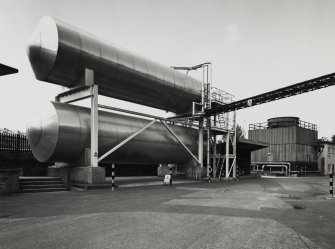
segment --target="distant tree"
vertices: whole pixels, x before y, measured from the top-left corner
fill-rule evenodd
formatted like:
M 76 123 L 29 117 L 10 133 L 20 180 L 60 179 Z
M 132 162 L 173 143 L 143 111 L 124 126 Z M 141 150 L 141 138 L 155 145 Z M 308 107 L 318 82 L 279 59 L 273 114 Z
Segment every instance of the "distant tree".
M 335 143 L 335 133 L 331 138 L 331 142 L 334 143 Z
M 237 124 L 236 127 L 236 139 L 238 142 L 241 138 L 244 139 L 245 139 L 246 132 L 245 131 L 242 127 L 241 125 Z

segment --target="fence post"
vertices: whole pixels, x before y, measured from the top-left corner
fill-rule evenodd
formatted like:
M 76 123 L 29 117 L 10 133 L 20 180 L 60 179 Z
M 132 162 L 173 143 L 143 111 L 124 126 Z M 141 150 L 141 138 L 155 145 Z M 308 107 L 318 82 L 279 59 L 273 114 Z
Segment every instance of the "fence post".
M 16 153 L 19 153 L 20 149 L 20 134 L 17 134 L 16 137 L 16 149 L 15 147 Z

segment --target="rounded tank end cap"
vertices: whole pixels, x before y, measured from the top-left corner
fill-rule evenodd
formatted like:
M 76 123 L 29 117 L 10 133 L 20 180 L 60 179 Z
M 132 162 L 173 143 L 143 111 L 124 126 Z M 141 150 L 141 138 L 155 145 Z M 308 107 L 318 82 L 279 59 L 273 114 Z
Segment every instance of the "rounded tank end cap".
M 48 102 L 41 105 L 41 106 L 36 114 L 32 118 L 27 127 L 26 132 L 28 141 L 33 154 L 36 159 L 41 162 L 46 162 L 51 159 L 55 150 L 57 144 L 58 138 L 58 133 L 59 127 L 57 113 L 54 106 L 52 102 Z
M 42 125 L 40 120 L 38 119 L 36 119 L 30 123 L 27 127 L 26 132 L 28 140 L 31 146 L 36 146 L 39 142 L 41 138 L 42 132 Z
M 27 51 L 28 57 L 35 75 L 38 80 L 47 80 L 48 75 L 50 74 L 54 66 L 56 60 L 58 48 L 58 34 L 57 25 L 54 19 L 48 16 L 44 16 L 40 21 L 35 29 L 30 36 L 28 40 L 27 47 Z

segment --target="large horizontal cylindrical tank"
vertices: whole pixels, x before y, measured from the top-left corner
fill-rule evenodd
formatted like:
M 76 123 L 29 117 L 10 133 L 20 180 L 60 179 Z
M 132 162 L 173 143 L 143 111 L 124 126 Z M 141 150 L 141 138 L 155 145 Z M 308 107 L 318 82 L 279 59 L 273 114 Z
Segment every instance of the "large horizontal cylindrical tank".
M 47 104 L 40 116 L 31 122 L 27 129 L 27 137 L 33 153 L 36 159 L 42 162 L 50 161 L 65 162 L 71 163 L 76 161 L 83 153 L 84 149 L 90 147 L 90 109 L 87 108 L 63 103 L 52 102 Z M 164 125 L 157 121 L 152 125 L 127 143 L 103 160 L 118 163 L 183 163 L 191 159 L 190 154 L 184 149 L 167 129 Z M 99 111 L 98 143 L 99 155 L 100 156 L 149 123 L 150 120 L 108 112 Z M 168 124 L 169 126 L 183 143 L 194 153 L 197 151 L 197 131 L 196 129 Z
M 32 34 L 28 46 L 28 56 L 35 75 L 38 80 L 44 81 L 68 87 L 75 87 L 83 84 L 82 77 L 84 69 L 87 68 L 94 70 L 95 76 L 95 83 L 99 85 L 99 94 L 157 108 L 178 113 L 182 113 L 190 110 L 193 101 L 200 102 L 201 98 L 201 82 L 187 75 L 120 48 L 113 44 L 77 28 L 50 17 L 43 17 Z

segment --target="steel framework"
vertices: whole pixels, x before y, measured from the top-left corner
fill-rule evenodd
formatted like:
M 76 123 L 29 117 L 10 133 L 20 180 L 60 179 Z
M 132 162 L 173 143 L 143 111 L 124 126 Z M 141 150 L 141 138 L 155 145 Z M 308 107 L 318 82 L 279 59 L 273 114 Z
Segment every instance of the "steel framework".
M 236 178 L 236 113 L 233 109 L 233 115 L 230 115 L 230 111 L 222 113 L 213 113 L 209 115 L 206 115 L 209 111 L 218 107 L 222 107 L 232 102 L 234 97 L 233 95 L 212 86 L 212 65 L 209 61 L 192 67 L 170 67 L 176 70 L 186 70 L 188 72 L 192 70 L 202 69 L 203 73 L 202 86 L 201 103 L 193 103 L 193 108 L 192 113 L 187 113 L 170 118 L 173 120 L 183 120 L 187 119 L 193 122 L 197 121 L 199 128 L 199 138 L 198 157 L 201 167 L 203 167 L 203 150 L 204 140 L 203 133 L 205 128 L 207 134 L 206 143 L 206 164 L 207 176 L 210 180 L 210 174 L 212 173 L 213 178 L 219 177 L 220 179 L 224 172 L 225 179 L 234 178 Z M 217 139 L 218 135 L 222 136 L 226 144 L 226 152 L 224 156 L 217 155 L 216 151 Z M 234 150 L 230 151 L 230 143 L 233 149 Z M 225 159 L 220 161 L 220 157 Z M 216 173 L 220 172 L 219 175 Z
M 275 90 L 248 98 L 233 102 L 229 104 L 206 110 L 206 116 L 210 116 L 219 113 L 224 113 L 241 109 L 247 108 L 252 106 L 261 104 L 281 99 L 308 92 L 335 85 L 335 73 L 330 74 L 326 75 L 316 78 L 312 79 Z

